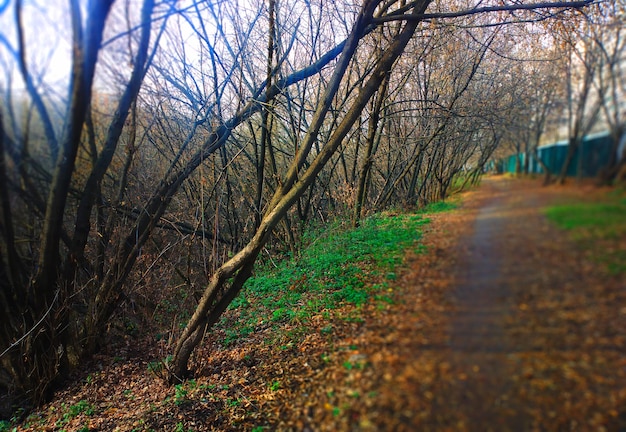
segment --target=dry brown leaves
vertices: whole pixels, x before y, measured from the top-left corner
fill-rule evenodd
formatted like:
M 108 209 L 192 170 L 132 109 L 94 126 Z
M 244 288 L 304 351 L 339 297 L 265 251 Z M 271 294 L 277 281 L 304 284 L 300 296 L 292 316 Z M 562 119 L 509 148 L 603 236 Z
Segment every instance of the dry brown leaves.
M 150 373 L 147 362 L 159 356 L 153 341 L 128 341 L 129 353 L 121 360 L 113 354 L 96 359 L 78 379 L 18 430 L 140 430 L 204 431 L 215 430 L 297 430 L 301 431 L 376 430 L 624 430 L 626 426 L 626 309 L 624 281 L 599 269 L 584 251 L 540 216 L 536 208 L 564 199 L 583 196 L 591 199 L 602 191 L 572 187 L 541 188 L 537 181 L 489 180 L 479 190 L 466 193 L 462 210 L 431 216 L 432 223 L 424 227 L 425 254 L 407 254 L 404 272 L 388 293 L 394 303 L 371 302 L 359 309 L 349 304 L 301 322 L 286 323 L 276 334 L 268 327 L 225 349 L 220 342 L 224 334 L 209 335 L 192 362 L 198 376 L 183 386 L 167 387 Z M 503 199 L 503 214 L 510 218 L 508 233 L 498 245 L 510 294 L 500 306 L 502 350 L 466 352 L 450 349 L 458 306 L 453 297 L 456 272 L 479 210 L 492 199 Z M 72 417 L 66 414 L 81 400 L 93 407 L 93 413 L 81 412 Z

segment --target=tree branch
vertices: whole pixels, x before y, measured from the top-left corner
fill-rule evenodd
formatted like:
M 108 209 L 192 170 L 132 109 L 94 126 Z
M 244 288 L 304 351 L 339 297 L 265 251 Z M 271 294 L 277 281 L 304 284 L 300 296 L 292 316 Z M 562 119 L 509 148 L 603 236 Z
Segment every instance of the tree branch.
M 501 5 L 497 6 L 489 6 L 464 10 L 453 12 L 429 13 L 420 15 L 404 14 L 381 16 L 372 20 L 373 24 L 381 24 L 387 22 L 402 20 L 403 21 L 422 21 L 427 20 L 456 18 L 486 13 L 509 11 L 509 12 L 522 10 L 529 11 L 533 10 L 557 8 L 578 9 L 588 6 L 596 2 L 596 0 L 583 0 L 570 2 L 566 1 L 554 2 L 546 2 L 527 4 Z

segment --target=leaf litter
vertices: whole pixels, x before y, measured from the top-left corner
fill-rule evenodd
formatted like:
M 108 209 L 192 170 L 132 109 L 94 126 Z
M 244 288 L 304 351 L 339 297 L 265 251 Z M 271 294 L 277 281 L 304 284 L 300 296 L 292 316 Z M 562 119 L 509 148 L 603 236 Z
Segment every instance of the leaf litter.
M 481 188 L 464 194 L 461 210 L 429 215 L 432 223 L 422 226 L 424 233 L 418 253 L 409 250 L 394 281 L 368 276 L 367 285 L 386 283 L 384 292 L 359 305 L 346 302 L 303 318 L 271 322 L 271 317 L 262 317 L 253 331 L 225 346 L 225 328 L 208 334 L 191 361 L 197 376 L 179 386 L 167 386 L 154 375 L 154 362 L 166 353 L 165 341 L 155 342 L 154 337 L 126 337 L 113 348 L 95 357 L 54 400 L 16 426 L 19 431 L 149 431 L 296 430 L 300 431 L 525 430 L 622 430 L 626 429 L 626 317 L 624 276 L 605 269 L 593 259 L 598 252 L 586 238 L 584 245 L 536 215 L 540 207 L 570 199 L 590 200 L 606 191 L 575 186 L 541 188 L 535 180 L 489 179 Z M 511 239 L 496 245 L 505 262 L 516 262 L 524 271 L 509 273 L 509 279 L 510 294 L 503 306 L 501 338 L 506 338 L 502 352 L 454 352 L 450 344 L 459 305 L 452 294 L 464 249 L 463 239 L 471 238 L 479 209 L 501 189 L 507 189 L 506 207 L 517 225 Z M 623 236 L 613 240 L 617 249 L 623 247 Z M 233 320 L 238 311 L 229 311 Z

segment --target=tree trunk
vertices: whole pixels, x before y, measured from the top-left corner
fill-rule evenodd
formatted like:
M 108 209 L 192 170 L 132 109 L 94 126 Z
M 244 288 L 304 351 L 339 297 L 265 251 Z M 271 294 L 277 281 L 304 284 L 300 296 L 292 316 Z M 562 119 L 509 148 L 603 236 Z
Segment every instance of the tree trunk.
M 620 176 L 626 163 L 626 138 L 623 127 L 616 127 L 611 132 L 613 143 L 610 151 L 609 160 L 606 167 L 599 172 L 598 179 L 598 183 L 601 185 L 609 185 L 615 181 L 623 180 Z M 621 156 L 619 153 L 621 149 Z
M 378 95 L 370 113 L 370 118 L 368 124 L 368 130 L 365 155 L 359 178 L 353 220 L 353 226 L 358 226 L 363 215 L 363 209 L 367 196 L 367 192 L 371 168 L 373 164 L 373 158 L 377 147 L 376 142 L 378 136 L 378 140 L 381 135 L 377 135 L 379 121 L 383 103 L 386 97 L 389 80 L 387 75 L 378 91 Z
M 228 304 L 237 294 L 249 276 L 259 252 L 268 239 L 275 226 L 312 183 L 340 146 L 372 96 L 378 90 L 388 71 L 402 53 L 416 29 L 420 20 L 415 19 L 408 22 L 400 33 L 383 53 L 379 62 L 366 83 L 361 89 L 352 105 L 327 142 L 304 173 L 298 175 L 307 155 L 301 153 L 294 159 L 282 188 L 278 189 L 255 235 L 245 247 L 216 271 L 207 286 L 196 310 L 185 328 L 176 345 L 170 369 L 170 380 L 175 381 L 188 375 L 188 361 L 210 321 L 210 316 L 214 322 Z M 301 149 L 303 151 L 313 143 L 328 111 L 347 67 L 355 52 L 364 29 L 371 18 L 377 2 L 365 4 L 353 28 L 321 103 L 317 107 L 313 122 Z M 422 14 L 431 1 L 424 0 L 413 8 L 412 15 Z M 229 278 L 235 277 L 230 286 L 226 285 Z
M 566 157 L 560 171 L 557 181 L 560 184 L 564 184 L 567 176 L 568 171 L 574 156 L 579 146 L 579 139 L 571 137 L 569 141 L 568 150 Z

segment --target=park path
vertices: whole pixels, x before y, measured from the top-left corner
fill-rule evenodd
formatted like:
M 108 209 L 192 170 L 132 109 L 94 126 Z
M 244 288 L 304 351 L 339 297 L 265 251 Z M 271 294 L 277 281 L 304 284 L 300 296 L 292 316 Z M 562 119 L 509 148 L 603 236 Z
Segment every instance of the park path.
M 547 221 L 542 210 L 545 206 L 568 200 L 567 192 L 553 188 L 542 188 L 537 181 L 520 181 L 500 177 L 485 179 L 480 188 L 466 201 L 463 219 L 454 223 L 466 224 L 452 250 L 452 286 L 443 296 L 443 302 L 450 306 L 445 312 L 443 340 L 430 360 L 440 363 L 438 378 L 430 386 L 432 406 L 420 428 L 424 430 L 525 431 L 538 430 L 626 430 L 625 384 L 624 315 L 624 289 L 618 280 L 599 273 L 595 264 L 563 233 Z

